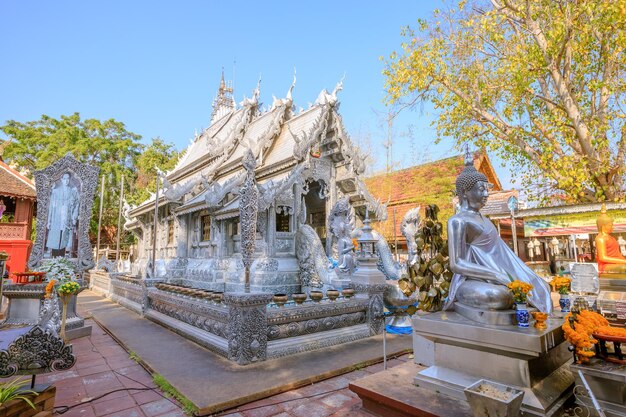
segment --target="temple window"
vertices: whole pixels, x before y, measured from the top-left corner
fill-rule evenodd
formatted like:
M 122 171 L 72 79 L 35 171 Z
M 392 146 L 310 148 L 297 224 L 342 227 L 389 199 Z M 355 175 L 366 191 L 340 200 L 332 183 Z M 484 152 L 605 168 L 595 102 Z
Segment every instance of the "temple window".
M 172 244 L 174 241 L 174 222 L 173 220 L 169 220 L 168 223 L 168 244 Z
M 291 220 L 290 217 L 292 216 L 285 211 L 287 210 L 280 210 L 282 211 L 276 213 L 276 232 L 290 232 L 290 224 Z
M 202 241 L 209 241 L 211 237 L 210 234 L 210 228 L 211 224 L 210 217 L 209 215 L 202 215 L 201 218 Z

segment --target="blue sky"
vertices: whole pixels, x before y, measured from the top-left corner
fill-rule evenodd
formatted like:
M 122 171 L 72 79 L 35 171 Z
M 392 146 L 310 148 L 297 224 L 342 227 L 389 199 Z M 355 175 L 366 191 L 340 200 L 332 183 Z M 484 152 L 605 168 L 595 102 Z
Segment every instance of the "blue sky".
M 0 66 L 0 124 L 10 119 L 23 122 L 38 119 L 43 113 L 54 117 L 79 111 L 83 118 L 117 119 L 146 140 L 158 136 L 182 149 L 188 144 L 195 131 L 207 126 L 223 66 L 227 80 L 234 79 L 235 97 L 238 102 L 252 91 L 261 74 L 261 101 L 270 106 L 273 95 L 283 98 L 291 82 L 295 66 L 298 78 L 294 96 L 296 106 L 306 108 L 324 87 L 330 91 L 345 74 L 344 89 L 340 94 L 341 110 L 347 130 L 355 141 L 375 155 L 377 171 L 385 168 L 386 160 L 383 144 L 387 135 L 385 118 L 383 64 L 379 58 L 401 48 L 401 26 L 414 24 L 418 18 L 428 18 L 432 10 L 440 5 L 439 1 L 397 1 L 393 2 L 317 1 L 313 2 L 121 1 L 92 2 L 78 1 L 40 2 L 9 0 L 0 3 L 0 38 L 3 62 Z M 434 145 L 435 134 L 429 123 L 435 115 L 425 105 L 422 110 L 402 112 L 394 122 L 394 167 L 399 168 L 455 154 L 450 140 Z M 506 187 L 510 173 L 497 162 L 495 167 Z

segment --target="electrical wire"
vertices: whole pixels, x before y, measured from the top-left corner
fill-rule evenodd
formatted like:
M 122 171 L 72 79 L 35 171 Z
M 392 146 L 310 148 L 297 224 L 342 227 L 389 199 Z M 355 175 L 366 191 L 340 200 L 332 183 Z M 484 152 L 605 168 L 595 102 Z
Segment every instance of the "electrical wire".
M 115 370 L 113 370 L 104 354 L 101 353 L 96 346 L 92 345 L 91 352 L 99 353 L 102 357 L 106 364 L 113 373 L 117 375 L 128 379 L 144 387 L 141 388 L 121 388 L 110 391 L 89 399 L 70 406 L 59 406 L 54 408 L 54 414 L 63 414 L 72 409 L 93 402 L 116 392 L 125 391 L 152 391 L 169 401 L 177 407 L 182 408 L 179 404 L 168 397 L 156 388 L 149 387 L 143 383 L 128 376 L 120 373 Z M 128 353 L 128 352 L 119 341 L 110 334 L 105 328 L 101 326 L 94 320 L 104 332 L 111 336 L 114 341 Z M 138 363 L 145 371 L 151 374 L 141 363 Z

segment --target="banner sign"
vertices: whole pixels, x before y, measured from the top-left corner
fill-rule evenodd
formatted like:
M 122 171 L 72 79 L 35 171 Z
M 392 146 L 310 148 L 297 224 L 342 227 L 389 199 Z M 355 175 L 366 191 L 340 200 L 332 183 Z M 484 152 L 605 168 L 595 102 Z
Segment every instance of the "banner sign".
M 591 212 L 564 214 L 557 214 L 542 216 L 524 217 L 524 233 L 525 237 L 557 236 L 562 235 L 597 233 L 597 228 L 596 221 L 599 214 L 599 212 Z M 626 232 L 626 210 L 615 210 L 606 212 L 614 221 L 613 234 L 617 233 Z

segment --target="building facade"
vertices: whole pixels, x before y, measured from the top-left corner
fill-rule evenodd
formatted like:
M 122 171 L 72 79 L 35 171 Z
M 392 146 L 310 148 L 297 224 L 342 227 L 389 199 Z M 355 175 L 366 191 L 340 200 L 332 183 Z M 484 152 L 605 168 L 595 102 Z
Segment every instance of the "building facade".
M 142 276 L 173 277 L 192 287 L 225 291 L 237 291 L 243 288 L 243 264 L 241 251 L 240 190 L 246 174 L 242 161 L 249 149 L 257 162 L 254 172 L 259 198 L 254 262 L 251 268 L 251 286 L 253 291 L 290 294 L 313 284 L 300 271 L 307 270 L 314 275 L 315 286 L 321 282 L 330 286 L 334 276 L 325 271 L 328 261 L 326 254 L 332 253 L 333 239 L 327 228 L 328 218 L 331 209 L 340 198 L 347 197 L 359 217 L 363 217 L 367 206 L 372 217 L 385 216 L 385 208 L 368 191 L 363 181 L 364 157 L 353 144 L 342 123 L 337 95 L 341 88 L 340 82 L 332 92 L 323 90 L 308 109 L 296 111 L 292 98 L 295 79 L 284 98 L 274 100 L 269 110 L 262 111 L 259 104 L 259 87 L 237 107 L 231 97 L 232 90 L 224 83 L 223 77 L 214 105 L 211 123 L 188 147 L 174 169 L 163 175 L 163 191 L 136 207 L 126 209 L 126 228 L 138 236 L 138 256 L 133 264 L 134 272 Z M 313 236 L 304 232 L 301 225 L 308 225 L 315 232 Z M 156 261 L 152 266 L 153 247 Z

